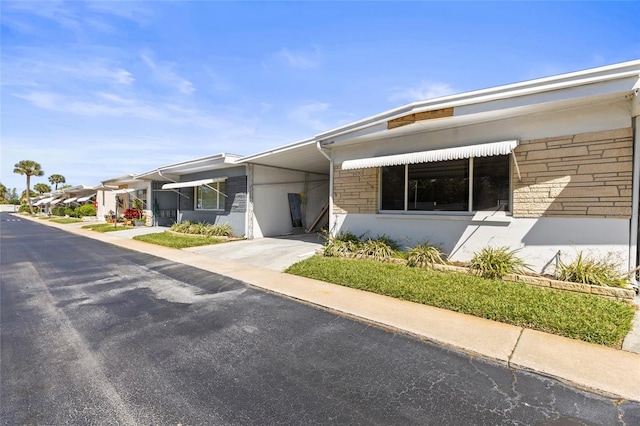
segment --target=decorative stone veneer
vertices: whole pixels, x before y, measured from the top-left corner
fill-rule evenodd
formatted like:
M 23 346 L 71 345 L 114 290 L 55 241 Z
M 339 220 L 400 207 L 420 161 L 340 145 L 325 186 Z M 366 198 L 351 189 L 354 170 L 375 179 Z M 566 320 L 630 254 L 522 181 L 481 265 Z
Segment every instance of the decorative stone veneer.
M 338 213 L 375 214 L 378 209 L 378 174 L 379 176 L 378 168 L 371 168 L 343 171 L 340 165 L 336 165 L 334 169 L 333 212 Z
M 513 172 L 513 217 L 543 217 L 630 218 L 632 205 L 632 170 L 633 132 L 630 127 L 616 130 L 524 141 L 514 150 L 522 178 L 519 180 L 515 166 Z

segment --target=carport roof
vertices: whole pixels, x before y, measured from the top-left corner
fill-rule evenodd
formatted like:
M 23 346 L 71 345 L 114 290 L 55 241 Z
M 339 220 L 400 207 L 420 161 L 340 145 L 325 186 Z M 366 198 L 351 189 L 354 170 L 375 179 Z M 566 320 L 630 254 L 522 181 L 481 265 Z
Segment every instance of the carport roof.
M 315 137 L 252 155 L 243 157 L 237 163 L 247 163 L 315 173 L 328 175 L 330 170 L 330 165 L 329 161 L 325 156 L 321 154 L 317 147 Z

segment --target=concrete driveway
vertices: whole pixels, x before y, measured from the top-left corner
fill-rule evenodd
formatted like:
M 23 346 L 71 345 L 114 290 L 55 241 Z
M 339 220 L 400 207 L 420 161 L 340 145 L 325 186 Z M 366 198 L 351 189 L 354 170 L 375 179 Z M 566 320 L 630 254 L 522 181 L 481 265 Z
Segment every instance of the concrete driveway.
M 321 235 L 315 234 L 300 234 L 287 236 L 262 238 L 250 240 L 243 240 L 214 245 L 189 248 L 183 250 L 222 259 L 230 260 L 279 271 L 283 271 L 291 265 L 313 255 L 317 250 L 322 248 L 323 239 Z

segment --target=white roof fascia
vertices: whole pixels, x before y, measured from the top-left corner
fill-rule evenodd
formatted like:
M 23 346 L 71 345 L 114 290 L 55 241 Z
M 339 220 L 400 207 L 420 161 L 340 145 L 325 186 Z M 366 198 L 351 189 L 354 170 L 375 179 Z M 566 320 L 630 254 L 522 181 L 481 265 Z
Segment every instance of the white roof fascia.
M 52 200 L 49 204 L 53 206 L 54 205 L 58 204 L 59 203 L 64 200 L 61 198 L 57 198 L 59 199 Z
M 473 104 L 558 90 L 584 85 L 601 83 L 619 79 L 640 77 L 640 60 L 614 65 L 517 83 L 437 98 L 413 103 L 381 113 L 329 131 L 316 135 L 316 140 L 323 141 L 356 131 L 371 126 L 379 125 L 393 119 L 413 113 Z
M 164 180 L 171 180 L 166 176 L 162 176 L 167 174 L 177 178 L 181 175 L 193 173 L 200 171 L 211 170 L 229 167 L 236 165 L 237 161 L 241 156 L 233 154 L 220 153 L 213 155 L 162 166 L 150 171 L 135 175 L 136 179 L 154 180 L 161 177 Z
M 303 140 L 292 143 L 278 147 L 277 148 L 261 152 L 247 156 L 242 157 L 236 162 L 241 163 L 250 163 L 253 161 L 269 156 L 276 154 L 279 154 L 305 146 L 316 143 L 316 138 L 308 138 Z
M 69 203 L 73 202 L 77 200 L 77 197 L 73 197 L 63 200 L 63 203 L 66 204 L 71 204 Z
M 108 183 L 115 184 L 120 184 L 129 183 L 135 180 L 135 175 L 133 174 L 129 174 L 125 175 L 109 179 L 101 181 L 104 187 L 105 186 L 110 186 L 106 184 Z
M 378 130 L 355 135 L 345 135 L 335 139 L 335 144 L 344 142 L 349 145 L 367 142 L 376 140 L 391 139 L 403 136 L 481 123 L 485 123 L 550 111 L 562 111 L 592 104 L 596 101 L 603 102 L 623 99 L 624 94 L 616 93 L 605 96 L 598 96 L 596 100 L 593 97 L 546 103 L 540 103 L 503 109 L 492 110 L 450 117 L 446 119 L 438 119 L 419 121 L 415 123 L 391 129 L 387 129 L 386 125 L 377 128 Z
M 194 187 L 206 185 L 213 183 L 224 181 L 228 179 L 228 177 L 219 177 L 217 178 L 212 178 L 193 181 L 184 182 L 168 183 L 163 185 L 161 189 L 177 189 L 181 188 Z

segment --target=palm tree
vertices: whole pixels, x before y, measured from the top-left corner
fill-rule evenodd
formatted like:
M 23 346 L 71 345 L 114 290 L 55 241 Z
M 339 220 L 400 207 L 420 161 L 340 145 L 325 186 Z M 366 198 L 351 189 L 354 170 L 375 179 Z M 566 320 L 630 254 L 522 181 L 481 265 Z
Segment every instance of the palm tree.
M 65 177 L 59 174 L 52 174 L 48 179 L 50 183 L 55 185 L 55 190 L 59 189 L 58 188 L 58 184 L 61 183 L 66 183 L 66 181 Z
M 30 160 L 22 160 L 14 165 L 14 173 L 26 175 L 26 187 L 27 203 L 29 207 L 31 213 L 33 214 L 33 207 L 31 201 L 31 197 L 30 182 L 31 176 L 43 176 L 44 172 L 42 169 L 40 164 L 34 161 Z
M 38 183 L 34 185 L 34 190 L 40 194 L 38 195 L 42 195 L 45 193 L 51 192 L 51 187 L 48 185 L 44 183 Z

